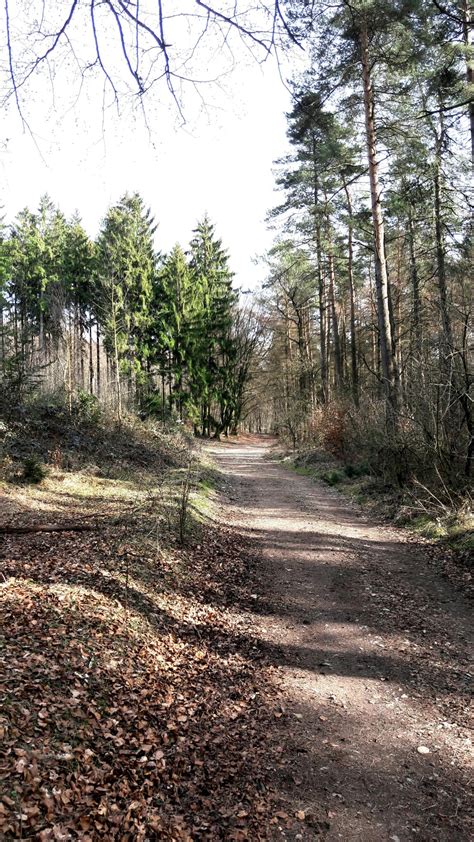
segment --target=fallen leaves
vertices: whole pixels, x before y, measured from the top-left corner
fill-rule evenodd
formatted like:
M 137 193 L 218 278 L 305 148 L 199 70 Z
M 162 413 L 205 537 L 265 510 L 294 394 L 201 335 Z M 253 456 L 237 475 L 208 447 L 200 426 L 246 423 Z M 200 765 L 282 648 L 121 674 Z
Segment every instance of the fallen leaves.
M 262 840 L 275 819 L 275 809 L 265 776 L 269 763 L 268 731 L 274 708 L 264 700 L 266 681 L 254 639 L 240 632 L 225 605 L 246 595 L 247 561 L 230 532 L 210 529 L 199 546 L 158 560 L 147 553 L 130 552 L 128 588 L 121 573 L 128 536 L 77 534 L 17 536 L 8 539 L 6 569 L 11 578 L 1 589 L 2 635 L 1 729 L 4 736 L 0 772 L 9 789 L 0 802 L 0 835 L 7 840 L 33 836 L 42 842 L 70 840 L 194 840 L 199 839 Z M 179 580 L 174 573 L 178 563 L 184 572 Z

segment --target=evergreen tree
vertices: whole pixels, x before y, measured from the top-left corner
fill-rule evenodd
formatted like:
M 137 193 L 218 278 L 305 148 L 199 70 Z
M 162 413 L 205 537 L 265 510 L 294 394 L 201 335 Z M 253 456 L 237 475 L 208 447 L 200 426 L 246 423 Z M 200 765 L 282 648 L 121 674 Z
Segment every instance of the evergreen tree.
M 196 301 L 189 268 L 185 254 L 177 243 L 165 260 L 157 278 L 157 292 L 154 305 L 157 345 L 161 362 L 162 378 L 168 373 L 169 398 L 174 404 L 180 418 L 183 418 L 183 409 L 187 402 L 186 378 L 189 362 L 190 349 L 188 332 L 196 307 Z
M 66 224 L 65 239 L 63 251 L 63 281 L 65 290 L 68 327 L 68 381 L 69 393 L 72 399 L 73 383 L 79 383 L 82 390 L 87 387 L 91 395 L 94 390 L 94 370 L 92 332 L 94 321 L 97 327 L 97 318 L 94 314 L 95 302 L 95 292 L 93 284 L 93 278 L 95 255 L 95 248 L 82 226 L 79 214 L 75 213 L 70 221 Z M 88 378 L 85 373 L 85 335 L 88 331 L 89 346 Z
M 149 309 L 153 294 L 153 281 L 156 270 L 156 258 L 153 240 L 156 227 L 150 212 L 145 208 L 142 198 L 137 194 L 130 195 L 126 194 L 119 203 L 109 210 L 104 220 L 98 240 L 97 270 L 98 282 L 97 310 L 104 335 L 106 349 L 113 361 L 116 384 L 116 402 L 118 417 L 122 412 L 122 397 L 121 372 L 127 372 L 130 380 L 140 383 L 146 376 L 146 361 L 151 352 L 147 341 L 150 315 Z
M 201 433 L 209 436 L 213 430 L 218 437 L 223 428 L 223 412 L 227 420 L 228 388 L 229 373 L 234 363 L 233 343 L 231 333 L 233 314 L 237 296 L 232 287 L 232 274 L 228 265 L 228 256 L 215 234 L 214 227 L 206 215 L 195 229 L 190 248 L 190 268 L 195 304 L 189 326 L 190 342 L 189 356 L 190 364 L 191 398 L 195 409 L 199 408 Z

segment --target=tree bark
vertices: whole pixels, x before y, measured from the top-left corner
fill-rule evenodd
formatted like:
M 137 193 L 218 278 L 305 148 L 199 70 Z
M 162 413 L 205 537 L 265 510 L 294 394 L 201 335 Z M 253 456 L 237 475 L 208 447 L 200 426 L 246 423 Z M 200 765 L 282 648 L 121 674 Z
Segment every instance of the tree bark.
M 408 214 L 408 239 L 410 258 L 410 271 L 412 288 L 413 310 L 414 349 L 417 356 L 417 361 L 420 363 L 421 359 L 423 336 L 422 331 L 421 308 L 418 269 L 415 250 L 415 240 L 413 220 L 413 208 L 410 203 Z
M 94 368 L 93 363 L 93 350 L 92 327 L 92 319 L 90 319 L 89 326 L 89 391 L 92 396 L 93 392 Z
M 355 303 L 355 293 L 353 267 L 353 214 L 352 199 L 349 188 L 344 179 L 344 190 L 346 195 L 348 214 L 348 274 L 350 305 L 350 323 L 351 341 L 350 345 L 351 355 L 351 374 L 353 399 L 356 406 L 359 406 L 359 384 L 357 354 L 356 324 Z
M 100 397 L 101 389 L 101 377 L 100 354 L 100 331 L 99 324 L 97 321 L 96 326 L 96 393 L 98 398 Z
M 381 204 L 381 189 L 377 156 L 374 95 L 371 77 L 367 26 L 363 22 L 360 34 L 361 57 L 366 135 L 372 216 L 374 233 L 375 261 L 375 280 L 380 348 L 385 395 L 390 407 L 392 420 L 396 421 L 398 410 L 398 403 L 395 346 L 394 337 L 392 333 L 392 318 L 390 302 L 390 288 L 385 249 L 385 239 L 384 222 Z
M 6 372 L 5 371 L 5 336 L 4 315 L 3 304 L 0 300 L 0 343 L 2 363 L 2 373 Z
M 472 7 L 472 0 L 463 0 L 462 4 L 463 34 L 463 40 L 466 52 L 466 76 L 468 92 L 470 94 L 469 109 L 470 134 L 471 138 L 471 163 L 474 167 L 474 99 L 472 92 L 474 85 L 474 62 L 471 53 L 473 40 Z
M 334 381 L 336 392 L 340 392 L 343 386 L 344 380 L 343 366 L 337 309 L 336 305 L 335 282 L 335 271 L 331 224 L 328 211 L 326 217 L 326 234 L 328 254 L 327 253 L 328 265 L 328 294 L 333 335 L 334 367 Z
M 113 344 L 115 377 L 116 381 L 115 385 L 116 397 L 117 418 L 120 426 L 122 419 L 122 392 L 120 372 L 120 364 L 118 344 L 118 331 L 116 305 L 114 287 L 112 289 L 112 308 L 113 330 Z
M 321 381 L 321 401 L 324 405 L 328 399 L 328 366 L 326 332 L 326 299 L 324 277 L 322 265 L 321 228 L 318 211 L 319 191 L 318 178 L 316 168 L 316 148 L 315 139 L 313 138 L 314 209 L 315 225 L 316 250 L 318 281 L 318 298 L 320 325 L 320 359 Z

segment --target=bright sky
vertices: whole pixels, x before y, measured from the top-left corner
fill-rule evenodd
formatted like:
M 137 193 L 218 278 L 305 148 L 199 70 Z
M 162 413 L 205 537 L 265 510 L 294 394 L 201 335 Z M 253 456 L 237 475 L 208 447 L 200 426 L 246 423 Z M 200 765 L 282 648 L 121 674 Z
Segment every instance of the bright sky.
M 0 137 L 0 175 L 3 187 L 0 196 L 8 222 L 25 206 L 36 208 L 40 194 L 47 192 L 67 215 L 78 209 L 89 234 L 95 236 L 106 208 L 125 192 L 138 190 L 152 209 L 158 224 L 157 247 L 166 251 L 177 241 L 186 247 L 196 222 L 207 211 L 230 254 L 237 285 L 244 288 L 255 287 L 262 279 L 263 269 L 254 265 L 253 258 L 270 247 L 272 236 L 264 222 L 266 212 L 280 200 L 274 190 L 273 161 L 287 152 L 285 112 L 290 109 L 290 99 L 273 60 L 260 67 L 249 58 L 225 78 L 223 90 L 204 87 L 199 91 L 207 106 L 201 113 L 199 95 L 193 95 L 186 116 L 190 122 L 183 128 L 178 125 L 176 111 L 164 84 L 156 86 L 148 103 L 150 134 L 141 118 L 134 117 L 126 107 L 120 119 L 109 110 L 103 128 L 102 101 L 98 87 L 92 84 L 76 108 L 68 110 L 59 103 L 56 111 L 48 109 L 50 90 L 39 87 L 35 102 L 28 102 L 28 117 L 36 141 L 23 128 L 14 107 L 10 106 Z M 61 87 L 56 79 L 55 100 L 61 102 Z

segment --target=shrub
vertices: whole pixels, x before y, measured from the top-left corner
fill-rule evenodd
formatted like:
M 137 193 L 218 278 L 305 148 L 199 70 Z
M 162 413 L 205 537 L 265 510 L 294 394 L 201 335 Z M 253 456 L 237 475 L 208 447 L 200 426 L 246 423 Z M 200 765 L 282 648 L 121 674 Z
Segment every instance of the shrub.
M 433 471 L 433 454 L 426 442 L 419 427 L 409 417 L 401 419 L 396 431 L 387 426 L 386 409 L 382 401 L 366 402 L 363 412 L 353 409 L 348 413 L 346 421 L 345 446 L 346 455 L 356 461 L 363 456 L 365 462 L 361 464 L 361 473 L 371 473 L 383 479 L 384 483 L 401 487 L 412 482 L 415 478 L 423 478 L 431 475 Z
M 26 458 L 23 462 L 23 471 L 21 477 L 22 481 L 33 484 L 38 484 L 42 482 L 47 475 L 47 471 L 44 466 L 35 456 Z
M 343 457 L 346 451 L 347 429 L 349 414 L 348 406 L 342 401 L 332 403 L 326 406 L 320 407 L 313 412 L 308 425 L 308 436 L 311 442 L 337 458 Z
M 174 413 L 170 409 L 167 399 L 163 404 L 163 399 L 160 391 L 157 390 L 145 395 L 141 401 L 140 412 L 142 420 L 144 420 L 149 417 L 158 419 L 162 421 L 169 421 L 173 419 Z
M 358 465 L 350 464 L 345 465 L 344 470 L 345 473 L 348 478 L 354 478 L 363 476 L 370 473 L 368 467 L 364 462 Z
M 75 409 L 80 420 L 86 422 L 94 424 L 99 422 L 101 415 L 101 408 L 97 397 L 83 390 L 79 390 L 75 402 Z
M 345 449 L 346 425 L 346 414 L 345 409 L 341 406 L 336 406 L 331 413 L 326 413 L 325 424 L 325 428 L 323 432 L 323 442 L 326 450 L 333 455 L 339 458 L 343 456 Z
M 321 476 L 322 480 L 331 486 L 334 486 L 341 482 L 343 478 L 342 472 L 335 470 L 331 471 L 324 472 Z
M 344 467 L 344 471 L 347 477 L 350 478 L 354 478 L 358 476 L 358 471 L 356 467 L 356 466 L 349 464 Z

